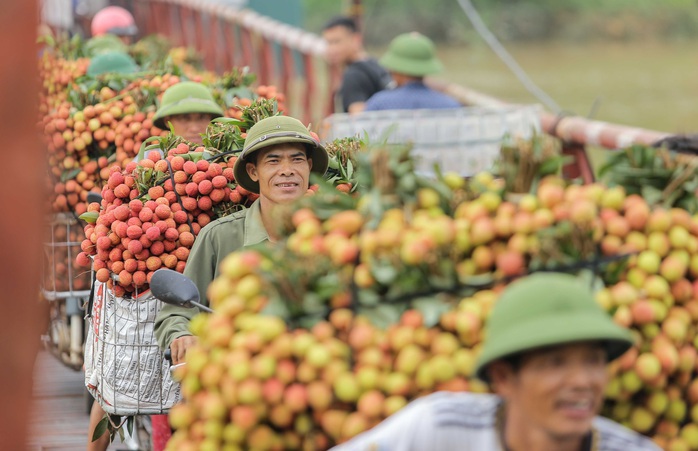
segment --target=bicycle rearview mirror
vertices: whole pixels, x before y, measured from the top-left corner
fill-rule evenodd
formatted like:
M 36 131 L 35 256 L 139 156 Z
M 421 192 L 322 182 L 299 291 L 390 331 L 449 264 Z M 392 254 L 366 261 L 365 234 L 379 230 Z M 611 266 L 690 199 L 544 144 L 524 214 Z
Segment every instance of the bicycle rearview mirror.
M 103 199 L 101 194 L 99 193 L 94 192 L 90 191 L 87 195 L 87 202 L 88 204 L 96 202 L 101 204 L 102 199 Z
M 151 278 L 150 287 L 152 294 L 158 299 L 168 304 L 190 308 L 198 306 L 199 294 L 197 287 L 191 279 L 176 271 L 164 268 L 156 271 Z

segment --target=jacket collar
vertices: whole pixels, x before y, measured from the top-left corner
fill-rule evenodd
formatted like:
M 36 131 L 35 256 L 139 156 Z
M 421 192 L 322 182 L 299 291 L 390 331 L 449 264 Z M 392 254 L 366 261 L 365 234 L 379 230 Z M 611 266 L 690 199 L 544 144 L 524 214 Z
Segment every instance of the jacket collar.
M 251 246 L 270 239 L 262 221 L 260 203 L 258 198 L 250 207 L 245 217 L 244 229 L 244 247 Z

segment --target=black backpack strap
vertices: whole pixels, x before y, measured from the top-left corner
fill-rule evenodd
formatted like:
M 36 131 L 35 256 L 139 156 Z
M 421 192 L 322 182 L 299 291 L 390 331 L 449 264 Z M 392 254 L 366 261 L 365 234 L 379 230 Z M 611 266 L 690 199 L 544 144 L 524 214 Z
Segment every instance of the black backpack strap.
M 383 90 L 387 88 L 390 82 L 386 76 L 387 72 L 383 73 L 380 72 L 376 69 L 382 67 L 376 63 L 375 65 L 371 64 L 370 60 L 363 60 L 357 61 L 353 65 L 366 74 L 371 81 L 376 92 Z

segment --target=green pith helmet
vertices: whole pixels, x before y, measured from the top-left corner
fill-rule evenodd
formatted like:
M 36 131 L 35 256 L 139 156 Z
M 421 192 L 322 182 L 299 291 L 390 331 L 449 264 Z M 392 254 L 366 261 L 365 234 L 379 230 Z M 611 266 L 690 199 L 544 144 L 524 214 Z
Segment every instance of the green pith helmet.
M 167 125 L 163 119 L 169 116 L 190 113 L 207 113 L 219 118 L 224 115 L 224 111 L 215 101 L 209 89 L 205 86 L 199 83 L 193 82 L 182 82 L 169 87 L 164 93 L 160 105 L 153 119 L 154 125 L 162 129 L 167 129 Z
M 414 32 L 399 35 L 392 40 L 387 51 L 380 60 L 380 64 L 391 72 L 417 77 L 421 77 L 439 72 L 443 70 L 442 64 L 436 56 L 434 45 L 430 39 L 420 33 Z
M 550 346 L 581 342 L 598 341 L 604 346 L 609 361 L 617 358 L 634 344 L 629 331 L 613 322 L 611 318 L 596 302 L 589 288 L 572 275 L 556 273 L 539 273 L 517 281 L 507 287 L 495 305 L 486 325 L 486 332 L 482 351 L 478 359 L 475 371 L 480 379 L 487 380 L 486 368 L 492 362 L 527 351 Z
M 119 52 L 111 52 L 107 53 L 101 54 L 92 59 L 87 71 L 87 75 L 94 76 L 111 73 L 116 74 L 131 74 L 137 72 L 139 68 L 133 59 L 127 54 Z
M 273 116 L 261 120 L 249 129 L 243 150 L 234 165 L 234 173 L 236 182 L 249 191 L 259 194 L 259 184 L 250 178 L 246 169 L 246 163 L 250 162 L 250 156 L 261 149 L 275 144 L 297 142 L 304 144 L 308 151 L 308 158 L 313 160 L 311 171 L 323 176 L 328 166 L 328 155 L 325 149 L 318 141 L 313 138 L 307 128 L 297 119 L 286 116 Z

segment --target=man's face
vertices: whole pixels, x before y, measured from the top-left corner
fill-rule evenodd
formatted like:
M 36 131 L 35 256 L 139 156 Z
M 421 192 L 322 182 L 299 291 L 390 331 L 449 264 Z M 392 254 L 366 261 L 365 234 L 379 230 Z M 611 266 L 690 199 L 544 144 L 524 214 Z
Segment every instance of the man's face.
M 260 188 L 260 197 L 275 204 L 287 204 L 299 198 L 305 194 L 309 186 L 309 178 L 312 165 L 312 160 L 307 157 L 307 151 L 301 143 L 283 143 L 262 149 L 258 153 L 256 164 L 247 163 L 246 170 L 253 181 L 258 181 Z
M 516 370 L 504 362 L 497 362 L 490 373 L 496 391 L 506 402 L 507 415 L 518 411 L 529 424 L 529 429 L 541 432 L 549 436 L 552 440 L 561 441 L 580 439 L 590 431 L 593 418 L 597 415 L 602 406 L 607 377 L 606 364 L 606 354 L 603 348 L 595 343 L 576 343 L 548 348 L 525 354 L 522 358 L 520 367 Z
M 119 38 L 124 44 L 129 45 L 133 44 L 134 43 L 134 39 L 132 36 L 128 35 L 118 35 Z
M 186 113 L 166 117 L 164 120 L 166 125 L 170 121 L 174 127 L 174 133 L 179 136 L 181 136 L 187 140 L 197 144 L 202 144 L 202 139 L 201 134 L 205 133 L 207 126 L 213 118 L 213 115 L 206 113 Z
M 323 30 L 323 37 L 327 43 L 327 51 L 326 55 L 327 61 L 331 64 L 346 64 L 352 61 L 353 57 L 358 51 L 360 47 L 360 37 L 358 33 L 354 33 L 344 26 L 337 26 Z

